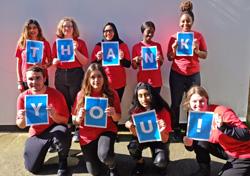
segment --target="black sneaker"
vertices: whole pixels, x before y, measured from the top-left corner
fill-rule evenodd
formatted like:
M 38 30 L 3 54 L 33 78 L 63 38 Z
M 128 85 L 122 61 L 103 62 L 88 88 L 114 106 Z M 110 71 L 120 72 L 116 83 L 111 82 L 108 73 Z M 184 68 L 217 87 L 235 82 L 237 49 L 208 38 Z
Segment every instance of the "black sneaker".
M 57 173 L 58 176 L 67 176 L 68 175 L 68 171 L 67 158 L 60 161 L 59 159 L 59 165 Z
M 144 170 L 144 164 L 145 166 L 144 162 L 142 163 L 136 163 L 136 166 L 133 168 L 131 176 L 143 176 Z

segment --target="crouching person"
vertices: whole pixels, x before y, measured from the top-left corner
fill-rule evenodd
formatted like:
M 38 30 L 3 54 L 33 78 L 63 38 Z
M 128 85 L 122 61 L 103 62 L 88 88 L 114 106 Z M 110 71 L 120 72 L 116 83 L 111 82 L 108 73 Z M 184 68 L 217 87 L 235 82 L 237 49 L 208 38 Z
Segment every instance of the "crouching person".
M 42 166 L 47 152 L 50 146 L 53 144 L 55 145 L 57 150 L 59 159 L 58 170 L 57 174 L 60 176 L 67 175 L 68 170 L 67 167 L 67 158 L 70 146 L 70 134 L 68 129 L 66 125 L 68 121 L 69 114 L 65 99 L 61 93 L 56 90 L 45 85 L 46 78 L 44 69 L 37 66 L 32 66 L 27 70 L 26 74 L 28 87 L 29 89 L 24 92 L 20 94 L 17 100 L 17 110 L 16 123 L 19 128 L 25 128 L 27 125 L 25 116 L 28 113 L 25 108 L 25 97 L 28 95 L 47 95 L 47 99 L 48 105 L 47 109 L 48 117 L 48 124 L 31 124 L 29 130 L 29 138 L 26 140 L 24 148 L 24 163 L 26 169 L 36 175 L 40 170 Z M 31 103 L 31 106 L 35 109 L 33 110 L 39 113 L 40 108 L 39 104 Z

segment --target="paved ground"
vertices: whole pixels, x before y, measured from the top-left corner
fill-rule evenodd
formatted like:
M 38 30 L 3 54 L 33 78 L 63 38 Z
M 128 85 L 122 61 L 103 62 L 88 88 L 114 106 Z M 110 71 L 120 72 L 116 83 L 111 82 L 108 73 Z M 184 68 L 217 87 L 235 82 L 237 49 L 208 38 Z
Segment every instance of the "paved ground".
M 27 137 L 27 133 L 0 133 L 0 147 L 1 151 L 0 160 L 0 176 L 22 176 L 26 175 L 29 176 L 33 175 L 24 169 L 22 154 L 23 156 L 23 149 L 24 143 Z M 171 162 L 167 169 L 167 176 L 187 176 L 196 170 L 198 166 L 195 160 L 195 156 L 193 152 L 189 152 L 185 150 L 182 143 L 170 143 L 170 156 Z M 120 138 L 120 142 L 115 144 L 115 149 L 117 154 L 118 166 L 121 176 L 128 176 L 132 169 L 134 165 L 134 161 L 130 157 L 126 148 L 130 136 L 125 132 L 119 134 Z M 78 143 L 72 145 L 70 152 L 70 157 L 68 158 L 69 164 L 70 176 L 73 175 L 74 176 L 81 175 L 85 176 L 90 175 L 87 172 L 81 151 Z M 42 175 L 56 175 L 57 169 L 57 162 L 58 158 L 56 153 L 48 154 L 46 157 L 44 166 L 42 170 L 39 174 Z M 152 166 L 150 156 L 151 158 L 150 150 L 145 150 L 143 154 L 146 159 L 146 167 L 145 176 L 157 176 L 157 174 L 154 174 L 154 169 Z M 222 164 L 225 162 L 216 158 L 212 157 L 212 171 L 211 175 L 216 176 L 216 174 L 222 166 Z

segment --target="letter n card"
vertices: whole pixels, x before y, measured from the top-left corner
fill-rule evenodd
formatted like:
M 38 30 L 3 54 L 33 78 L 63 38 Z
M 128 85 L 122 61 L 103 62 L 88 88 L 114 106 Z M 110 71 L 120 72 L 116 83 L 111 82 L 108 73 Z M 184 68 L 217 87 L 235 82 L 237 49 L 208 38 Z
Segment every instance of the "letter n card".
M 203 141 L 208 141 L 210 137 L 212 125 L 213 119 L 213 113 L 211 112 L 202 112 L 190 111 L 189 113 L 187 131 L 187 137 L 193 139 Z
M 157 70 L 158 68 L 158 63 L 156 59 L 157 55 L 157 47 L 155 46 L 151 46 L 153 47 L 142 47 L 141 54 L 142 52 L 142 70 Z
M 102 128 L 106 128 L 107 126 L 107 115 L 105 111 L 108 105 L 108 99 L 106 98 L 88 97 L 85 97 L 85 106 L 86 114 L 85 118 L 84 123 L 85 126 Z
M 74 48 L 73 39 L 57 39 L 56 41 L 57 51 L 57 55 L 58 59 L 62 62 L 73 62 L 75 61 L 74 52 Z
M 44 48 L 44 43 L 41 41 L 27 40 L 26 43 L 27 60 L 28 65 L 29 64 L 33 64 L 42 63 L 43 54 Z
M 47 124 L 49 123 L 48 118 L 48 113 L 47 109 L 48 105 L 48 95 L 26 95 L 25 97 L 25 101 L 26 119 L 26 126 L 36 125 Z
M 178 45 L 176 53 L 177 56 L 193 56 L 193 48 L 194 34 L 193 32 L 178 32 L 177 35 L 177 39 Z
M 102 61 L 102 65 L 105 66 L 115 66 L 120 65 L 119 52 L 119 43 L 117 42 L 103 42 L 101 43 L 102 47 L 103 57 Z
M 132 117 L 136 130 L 139 142 L 141 143 L 155 141 L 161 141 L 161 135 L 159 129 L 159 127 L 157 121 L 155 110 L 151 110 L 151 111 L 144 112 L 132 115 Z

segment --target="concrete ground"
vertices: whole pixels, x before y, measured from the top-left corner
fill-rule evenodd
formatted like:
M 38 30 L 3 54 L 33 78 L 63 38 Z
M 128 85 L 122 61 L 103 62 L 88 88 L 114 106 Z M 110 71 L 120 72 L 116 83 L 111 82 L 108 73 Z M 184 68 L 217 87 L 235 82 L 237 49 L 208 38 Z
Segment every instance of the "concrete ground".
M 0 176 L 29 176 L 33 175 L 25 170 L 23 163 L 23 151 L 24 143 L 27 138 L 27 133 L 0 133 L 0 147 L 1 151 L 0 160 Z M 195 158 L 194 152 L 190 152 L 186 151 L 182 143 L 170 143 L 170 157 L 171 161 L 167 169 L 167 176 L 188 176 L 198 168 Z M 115 144 L 115 149 L 118 165 L 119 172 L 121 176 L 129 176 L 131 171 L 135 164 L 129 155 L 127 149 L 127 145 L 130 138 L 128 132 L 120 132 L 119 134 L 120 142 Z M 73 143 L 71 147 L 69 159 L 68 157 L 70 175 L 75 176 L 80 175 L 84 176 L 91 175 L 87 173 L 87 172 L 83 158 L 80 148 L 79 143 Z M 56 164 L 58 160 L 57 153 L 48 153 L 45 160 L 44 165 L 39 175 L 56 175 L 57 169 L 57 164 Z M 145 176 L 157 176 L 154 171 L 152 164 L 150 151 L 146 149 L 143 154 L 145 158 L 146 163 Z M 216 176 L 225 161 L 212 157 L 212 171 L 211 176 Z

